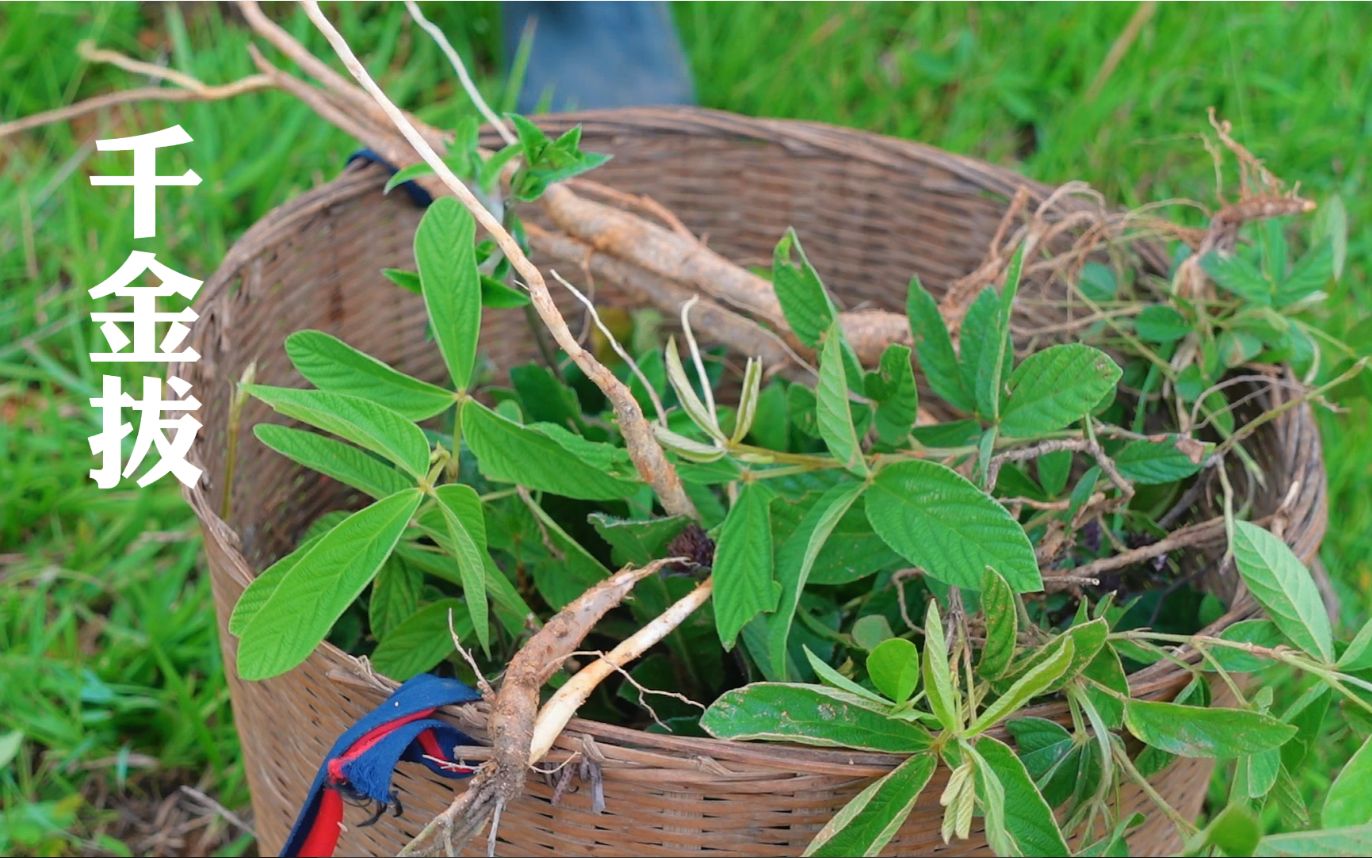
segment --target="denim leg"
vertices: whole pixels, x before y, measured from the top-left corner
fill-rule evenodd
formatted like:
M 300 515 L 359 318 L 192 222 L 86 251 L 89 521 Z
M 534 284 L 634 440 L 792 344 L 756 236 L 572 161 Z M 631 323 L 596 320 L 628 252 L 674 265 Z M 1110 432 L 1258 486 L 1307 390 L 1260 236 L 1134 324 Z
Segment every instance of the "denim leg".
M 518 101 L 519 112 L 532 112 L 545 95 L 551 95 L 551 110 L 680 104 L 694 104 L 695 97 L 690 73 L 666 3 L 650 2 L 510 2 L 502 5 L 502 25 L 506 63 L 512 63 L 526 25 L 533 24 L 532 52 Z

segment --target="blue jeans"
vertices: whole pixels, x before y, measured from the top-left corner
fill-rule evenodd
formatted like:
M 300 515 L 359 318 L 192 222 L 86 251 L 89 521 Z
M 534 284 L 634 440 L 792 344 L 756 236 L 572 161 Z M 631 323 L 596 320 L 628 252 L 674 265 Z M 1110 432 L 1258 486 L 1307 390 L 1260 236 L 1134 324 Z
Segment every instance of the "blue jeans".
M 518 101 L 518 111 L 528 114 L 545 105 L 555 111 L 606 107 L 693 104 L 695 100 L 689 69 L 666 4 L 651 2 L 510 2 L 501 6 L 506 66 L 512 64 L 527 26 L 532 28 L 532 51 Z

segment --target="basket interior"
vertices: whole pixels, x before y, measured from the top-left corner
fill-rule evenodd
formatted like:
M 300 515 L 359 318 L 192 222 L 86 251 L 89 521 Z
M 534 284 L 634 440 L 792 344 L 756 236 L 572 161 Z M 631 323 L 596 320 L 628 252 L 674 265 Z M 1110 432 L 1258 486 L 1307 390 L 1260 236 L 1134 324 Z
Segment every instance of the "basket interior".
M 594 178 L 620 191 L 653 196 L 721 254 L 743 265 L 767 265 L 778 236 L 794 225 L 826 283 L 844 308 L 903 309 L 908 279 L 916 274 L 936 296 L 980 264 L 1011 197 L 1021 185 L 1040 201 L 1048 190 L 1011 173 L 918 145 L 825 127 L 747 119 L 702 111 L 637 111 L 548 117 L 539 121 L 551 133 L 582 121 L 586 148 L 616 156 Z M 188 495 L 205 526 L 221 621 L 251 576 L 294 547 L 306 527 L 325 511 L 359 503 L 349 489 L 297 466 L 256 442 L 251 426 L 278 418 L 256 400 L 246 400 L 231 427 L 235 387 L 251 366 L 256 382 L 302 385 L 282 350 L 284 337 L 304 327 L 324 330 L 412 375 L 438 382 L 445 375 L 440 355 L 426 335 L 422 300 L 391 285 L 380 272 L 387 267 L 413 269 L 412 238 L 422 212 L 402 194 L 381 195 L 384 173 L 376 167 L 354 167 L 337 180 L 272 212 L 235 246 L 203 292 L 193 336 L 201 361 L 180 369 L 201 398 L 203 427 L 193 453 L 206 478 Z M 697 787 L 687 764 L 721 744 L 688 739 L 689 751 L 636 731 L 577 722 L 572 726 L 623 748 L 650 748 L 689 772 L 662 777 L 637 750 L 622 751 L 635 761 L 616 774 L 637 796 L 673 790 L 665 810 L 620 806 L 640 826 L 660 825 L 686 807 L 684 795 L 700 793 L 700 814 L 673 827 L 588 834 L 593 843 L 615 842 L 610 854 L 681 841 L 670 854 L 698 854 L 707 835 L 733 850 L 756 846 L 755 854 L 795 854 L 809 838 L 804 831 L 788 833 L 799 807 L 822 822 L 857 786 L 857 780 L 822 776 L 791 749 L 768 747 L 766 793 L 777 806 L 765 846 L 741 829 L 708 834 L 720 804 L 717 785 Z M 264 844 L 279 842 L 312 765 L 349 718 L 365 711 L 364 698 L 337 685 L 338 665 L 351 660 L 327 645 L 298 671 L 267 683 L 242 683 L 230 674 L 248 762 Z M 1253 495 L 1257 515 L 1287 504 L 1286 536 L 1304 558 L 1312 555 L 1324 527 L 1323 482 L 1317 434 L 1307 411 L 1297 409 L 1262 429 L 1249 445 L 1266 470 L 1266 483 Z M 496 371 L 535 357 L 536 350 L 522 310 L 489 311 L 483 322 L 482 353 Z M 521 845 L 557 855 L 569 810 L 552 817 L 544 802 L 517 811 L 535 834 Z M 1180 807 L 1199 803 L 1209 765 L 1168 770 L 1177 787 L 1158 785 Z M 378 854 L 390 854 L 406 840 L 385 821 L 355 834 Z M 309 725 L 296 738 L 275 734 L 283 697 Z M 1226 599 L 1233 596 L 1232 576 L 1200 557 L 1206 585 Z M 610 284 L 585 284 L 602 307 L 627 303 Z M 932 848 L 936 832 L 907 832 L 892 848 Z M 1146 852 L 1165 853 L 1176 846 L 1162 823 Z M 537 260 L 576 280 L 579 260 Z M 421 796 L 414 812 L 441 807 L 442 791 Z M 558 296 L 569 319 L 581 318 L 571 297 Z M 737 799 L 751 794 L 751 773 L 740 782 Z M 1157 677 L 1151 693 L 1166 694 L 1168 677 Z M 1158 266 L 1158 255 L 1143 254 L 1138 267 Z M 583 821 L 598 832 L 602 823 L 588 811 Z M 230 662 L 234 643 L 224 634 Z M 790 767 L 783 782 L 776 767 Z
M 593 119 L 585 124 L 584 146 L 616 156 L 594 178 L 621 191 L 648 195 L 675 213 L 716 251 L 741 265 L 769 265 L 774 244 L 793 225 L 830 290 L 845 309 L 878 308 L 903 311 L 908 281 L 915 275 L 936 295 L 981 263 L 1015 185 L 1039 186 L 923 147 L 895 161 L 826 141 L 770 139 L 712 129 L 627 127 Z M 196 328 L 209 350 L 199 368 L 211 387 L 197 451 L 206 469 L 205 496 L 219 509 L 229 440 L 227 417 L 231 386 L 253 360 L 258 383 L 302 385 L 285 356 L 281 342 L 301 327 L 323 329 L 415 376 L 437 381 L 445 374 L 437 350 L 425 336 L 423 302 L 389 284 L 380 272 L 389 266 L 413 270 L 412 236 L 422 212 L 402 194 L 380 195 L 381 171 L 364 168 L 351 174 L 328 205 L 296 213 L 248 248 L 239 247 L 224 266 L 226 295 L 208 308 Z M 238 429 L 236 478 L 227 522 L 249 562 L 259 570 L 293 546 L 303 528 L 322 512 L 348 502 L 346 489 L 296 466 L 260 445 L 249 430 L 257 422 L 276 419 L 261 403 L 247 401 Z M 481 352 L 497 371 L 537 357 L 532 337 L 521 310 L 487 311 Z M 537 260 L 582 282 L 601 307 L 627 303 L 612 286 L 578 279 L 578 260 Z M 557 296 L 576 329 L 581 311 L 564 292 Z M 545 124 L 555 131 L 576 119 L 552 117 Z

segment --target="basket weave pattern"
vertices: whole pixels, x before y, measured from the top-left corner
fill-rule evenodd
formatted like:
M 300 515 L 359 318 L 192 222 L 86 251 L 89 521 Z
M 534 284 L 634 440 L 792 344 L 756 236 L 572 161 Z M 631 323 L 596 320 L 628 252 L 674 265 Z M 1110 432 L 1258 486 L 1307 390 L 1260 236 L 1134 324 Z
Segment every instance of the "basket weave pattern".
M 283 337 L 300 328 L 320 328 L 414 376 L 438 381 L 445 374 L 438 351 L 426 337 L 423 302 L 385 282 L 381 268 L 413 268 L 411 241 L 421 213 L 401 194 L 381 195 L 382 171 L 359 167 L 269 214 L 237 243 L 202 292 L 194 345 L 203 358 L 180 371 L 196 387 L 204 425 L 194 455 L 206 478 L 187 495 L 202 523 L 230 683 L 263 854 L 279 849 L 316 768 L 336 736 L 385 697 L 387 682 L 367 674 L 357 660 L 326 644 L 290 674 L 263 682 L 241 682 L 232 670 L 236 641 L 224 627 L 236 599 L 256 573 L 294 546 L 306 526 L 324 511 L 358 503 L 350 491 L 264 448 L 249 427 L 276 416 L 249 400 L 239 421 L 234 485 L 225 486 L 233 387 L 252 360 L 261 383 L 300 385 L 282 349 Z M 764 264 L 785 227 L 795 226 L 826 282 L 845 307 L 903 309 L 906 282 L 916 272 L 936 296 L 979 264 L 1012 194 L 1023 185 L 1040 201 L 1050 190 L 1003 170 L 912 143 L 818 125 L 749 119 L 707 111 L 647 109 L 549 117 L 539 121 L 551 133 L 582 122 L 586 149 L 616 155 L 594 178 L 619 190 L 653 196 L 718 251 L 741 265 Z M 592 789 L 584 786 L 551 803 L 553 788 L 538 777 L 530 777 L 527 797 L 506 809 L 498 829 L 501 854 L 692 855 L 711 853 L 793 856 L 867 780 L 888 770 L 896 760 L 883 755 L 677 738 L 576 719 L 559 740 L 551 764 L 577 751 L 601 762 L 605 812 L 594 813 Z M 1254 490 L 1256 516 L 1280 510 L 1278 529 L 1303 559 L 1312 559 L 1325 525 L 1325 488 L 1318 436 L 1309 411 L 1302 406 L 1263 428 L 1249 445 L 1267 472 L 1267 487 Z M 363 811 L 350 811 L 339 854 L 392 855 L 463 787 L 406 764 L 395 776 L 406 816 L 358 829 Z M 945 847 L 940 838 L 942 770 L 888 849 L 888 854 L 990 854 L 980 836 Z M 488 311 L 482 338 L 483 355 L 499 370 L 529 359 L 536 353 L 522 312 Z M 1185 816 L 1198 811 L 1212 766 L 1207 761 L 1183 759 L 1153 779 L 1154 787 Z M 1179 847 L 1170 823 L 1132 786 L 1120 794 L 1125 813 L 1140 810 L 1150 819 L 1130 840 L 1137 854 L 1169 854 Z M 1157 665 L 1130 678 L 1136 693 L 1167 700 L 1187 678 L 1173 665 Z M 1204 570 L 1204 584 L 1234 605 L 1219 626 L 1251 614 L 1251 600 L 1218 567 Z M 577 281 L 582 260 L 535 259 Z M 594 300 L 604 307 L 627 301 L 608 284 L 598 284 Z M 481 737 L 482 712 L 452 713 L 469 732 Z M 1063 721 L 1066 709 L 1050 704 L 1034 713 Z M 1043 321 L 1017 311 L 1017 331 Z M 228 520 L 219 517 L 226 487 L 231 501 Z M 570 300 L 563 305 L 569 320 L 581 319 Z M 1160 264 L 1145 252 L 1139 265 Z

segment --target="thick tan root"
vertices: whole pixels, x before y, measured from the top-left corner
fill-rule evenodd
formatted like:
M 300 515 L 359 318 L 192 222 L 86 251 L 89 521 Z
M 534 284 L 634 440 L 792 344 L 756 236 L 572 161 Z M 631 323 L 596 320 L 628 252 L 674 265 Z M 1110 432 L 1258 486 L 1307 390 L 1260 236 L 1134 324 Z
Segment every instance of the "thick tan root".
M 620 209 L 584 198 L 565 186 L 552 186 L 542 197 L 543 207 L 561 230 L 596 249 L 631 263 L 667 281 L 674 281 L 763 320 L 780 332 L 789 330 L 780 304 L 770 282 L 723 257 L 695 238 L 627 213 Z M 840 322 L 857 356 L 865 365 L 875 365 L 886 346 L 895 342 L 910 342 L 911 335 L 904 315 L 879 309 L 840 313 Z
M 432 821 L 402 850 L 401 855 L 428 855 L 441 845 L 451 853 L 482 828 L 497 809 L 522 794 L 531 751 L 541 688 L 579 646 L 602 616 L 620 604 L 634 584 L 680 558 L 668 558 L 640 568 L 626 568 L 586 591 L 545 624 L 513 657 L 502 680 L 488 719 L 492 759 L 482 765 L 463 795 Z
M 547 753 L 575 713 L 602 681 L 623 668 L 666 637 L 711 597 L 713 579 L 707 578 L 689 593 L 598 660 L 590 663 L 556 691 L 540 711 L 532 731 L 530 762 L 535 764 Z

